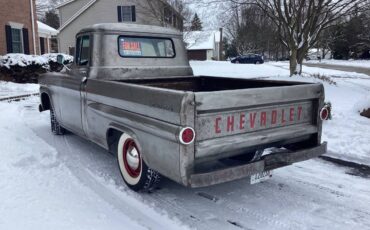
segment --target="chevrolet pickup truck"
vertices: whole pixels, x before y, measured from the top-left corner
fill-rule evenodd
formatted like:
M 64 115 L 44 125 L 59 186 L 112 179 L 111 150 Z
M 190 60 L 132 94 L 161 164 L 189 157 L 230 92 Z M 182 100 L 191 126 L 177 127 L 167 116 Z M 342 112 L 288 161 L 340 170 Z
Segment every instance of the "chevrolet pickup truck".
M 326 152 L 327 144 L 321 142 L 322 124 L 329 114 L 324 102 L 324 89 L 322 84 L 204 76 L 194 76 L 188 61 L 186 51 L 181 33 L 167 28 L 119 23 L 121 24 L 97 24 L 83 29 L 76 36 L 75 62 L 59 73 L 47 73 L 39 79 L 41 100 L 39 108 L 40 112 L 50 110 L 51 129 L 54 134 L 61 135 L 67 130 L 99 145 L 115 155 L 124 181 L 132 190 L 141 191 L 153 189 L 161 175 L 188 187 L 203 187 L 239 179 L 246 178 L 252 183 L 259 182 L 271 176 L 271 171 L 275 169 L 320 156 Z M 64 63 L 62 55 L 57 61 Z

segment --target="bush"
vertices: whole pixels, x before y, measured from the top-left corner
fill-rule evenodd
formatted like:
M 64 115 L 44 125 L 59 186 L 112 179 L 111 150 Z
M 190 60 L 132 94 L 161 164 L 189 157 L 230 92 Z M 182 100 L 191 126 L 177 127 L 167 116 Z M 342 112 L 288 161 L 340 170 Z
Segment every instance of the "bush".
M 8 54 L 4 56 L 0 56 L 0 80 L 11 81 L 19 83 L 37 83 L 38 79 L 40 75 L 49 71 L 58 72 L 62 70 L 63 66 L 58 64 L 56 61 L 57 54 L 47 54 L 42 56 L 19 54 Z M 65 64 L 73 63 L 73 57 L 65 54 Z
M 57 56 L 59 55 L 63 55 L 65 60 L 64 63 L 64 65 L 67 65 L 73 63 L 73 56 L 68 55 L 60 53 L 48 53 L 50 54 L 45 54 L 41 56 L 45 58 L 48 60 L 49 68 L 48 70 L 51 72 L 59 72 L 63 69 L 63 65 L 57 63 Z

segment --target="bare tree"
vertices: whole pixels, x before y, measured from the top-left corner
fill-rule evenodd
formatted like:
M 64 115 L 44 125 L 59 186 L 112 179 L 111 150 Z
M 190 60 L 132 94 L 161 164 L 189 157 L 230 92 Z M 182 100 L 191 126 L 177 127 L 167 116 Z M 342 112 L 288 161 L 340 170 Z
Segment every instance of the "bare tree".
M 336 20 L 344 16 L 349 14 L 361 4 L 365 3 L 367 0 L 258 0 L 252 3 L 255 4 L 265 11 L 270 18 L 271 18 L 278 28 L 281 41 L 290 50 L 290 75 L 298 74 L 302 74 L 302 63 L 309 49 L 314 47 L 319 38 L 319 35 Z
M 43 18 L 46 12 L 48 11 L 55 10 L 55 7 L 59 4 L 63 2 L 65 0 L 36 0 L 36 12 L 38 16 L 38 18 Z
M 298 74 L 302 74 L 302 63 L 309 49 L 314 47 L 322 31 L 331 26 L 334 21 L 351 13 L 360 6 L 362 10 L 368 7 L 368 0 L 203 0 L 202 3 L 207 5 L 212 4 L 217 4 L 229 2 L 234 6 L 253 5 L 257 6 L 262 9 L 277 27 L 279 37 L 282 43 L 290 51 L 290 75 Z M 231 6 L 230 11 L 236 8 Z
M 157 1 L 149 0 L 141 0 L 137 1 L 137 5 L 141 8 L 141 13 L 145 14 L 153 20 L 157 21 L 159 25 L 164 26 L 172 25 L 182 30 L 183 28 L 183 24 L 190 20 L 192 14 L 189 8 L 184 0 L 155 0 Z

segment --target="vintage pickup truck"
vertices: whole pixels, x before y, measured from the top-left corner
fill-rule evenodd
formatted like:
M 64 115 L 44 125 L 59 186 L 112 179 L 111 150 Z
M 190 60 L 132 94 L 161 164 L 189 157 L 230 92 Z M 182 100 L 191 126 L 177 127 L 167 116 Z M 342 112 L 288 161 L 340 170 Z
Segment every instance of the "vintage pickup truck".
M 224 77 L 194 76 L 188 60 L 181 32 L 159 27 L 125 24 L 120 24 L 97 24 L 84 29 L 76 35 L 75 62 L 60 73 L 49 73 L 39 78 L 41 99 L 40 111 L 50 110 L 51 129 L 54 134 L 61 135 L 67 130 L 96 143 L 116 155 L 120 171 L 125 182 L 130 188 L 136 191 L 150 190 L 155 186 L 161 175 L 189 187 L 199 187 L 212 185 L 247 177 L 253 183 L 259 182 L 271 176 L 271 170 L 316 157 L 326 153 L 327 144 L 321 142 L 322 123 L 328 116 L 328 110 L 325 106 L 323 85 L 293 82 L 237 79 Z M 59 56 L 59 62 L 63 64 L 63 57 Z

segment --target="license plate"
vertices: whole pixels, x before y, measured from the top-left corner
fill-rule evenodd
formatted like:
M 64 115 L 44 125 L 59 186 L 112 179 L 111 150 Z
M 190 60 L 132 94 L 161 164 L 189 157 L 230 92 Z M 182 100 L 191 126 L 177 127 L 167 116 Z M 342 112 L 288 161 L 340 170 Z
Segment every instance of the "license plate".
M 258 173 L 251 176 L 250 181 L 251 184 L 256 184 L 267 180 L 271 178 L 272 176 L 272 171 L 263 171 L 265 172 Z

